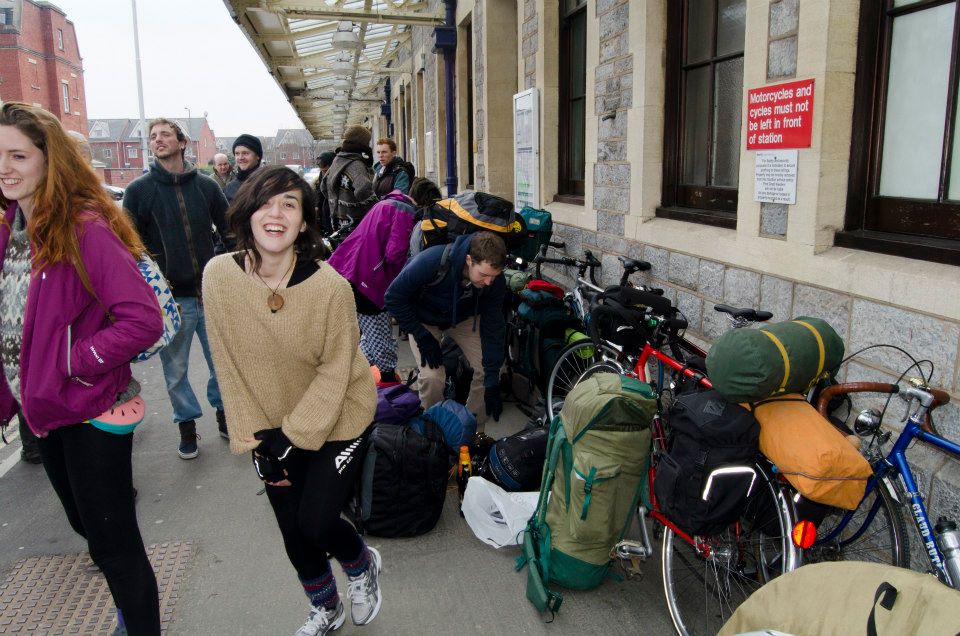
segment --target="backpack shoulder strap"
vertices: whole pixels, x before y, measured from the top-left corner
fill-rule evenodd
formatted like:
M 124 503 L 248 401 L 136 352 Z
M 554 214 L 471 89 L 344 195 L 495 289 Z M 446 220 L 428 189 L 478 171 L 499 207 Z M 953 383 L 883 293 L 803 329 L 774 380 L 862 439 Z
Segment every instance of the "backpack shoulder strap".
M 453 243 L 449 243 L 445 245 L 438 268 L 437 274 L 433 281 L 427 284 L 426 287 L 432 287 L 441 283 L 449 271 L 450 267 L 450 261 Z

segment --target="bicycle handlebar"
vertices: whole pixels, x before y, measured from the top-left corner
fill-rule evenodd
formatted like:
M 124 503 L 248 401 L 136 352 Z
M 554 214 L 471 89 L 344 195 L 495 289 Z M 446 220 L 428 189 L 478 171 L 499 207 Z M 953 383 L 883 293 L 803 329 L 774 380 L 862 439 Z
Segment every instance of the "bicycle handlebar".
M 935 409 L 950 402 L 950 396 L 943 390 L 927 387 L 908 387 L 903 389 L 895 384 L 876 382 L 852 382 L 832 385 L 823 390 L 818 398 L 816 406 L 819 413 L 824 417 L 828 418 L 828 404 L 833 397 L 850 393 L 865 392 L 888 393 L 886 394 L 902 393 L 911 398 L 917 398 L 927 410 L 922 429 L 935 433 L 929 414 Z

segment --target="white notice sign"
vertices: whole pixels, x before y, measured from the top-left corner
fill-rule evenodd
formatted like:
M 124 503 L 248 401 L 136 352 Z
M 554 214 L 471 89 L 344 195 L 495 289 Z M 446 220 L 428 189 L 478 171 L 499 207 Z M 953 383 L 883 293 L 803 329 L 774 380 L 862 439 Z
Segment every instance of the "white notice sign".
M 795 204 L 798 166 L 798 150 L 794 149 L 780 150 L 756 151 L 754 201 L 761 202 L 788 204 Z

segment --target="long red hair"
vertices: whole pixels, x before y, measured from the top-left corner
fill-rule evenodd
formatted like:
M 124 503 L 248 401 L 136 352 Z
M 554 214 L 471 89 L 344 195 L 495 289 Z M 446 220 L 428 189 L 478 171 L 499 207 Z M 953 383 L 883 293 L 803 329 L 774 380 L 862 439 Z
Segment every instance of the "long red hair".
M 59 121 L 49 112 L 41 108 L 18 102 L 9 102 L 0 107 L 0 126 L 14 126 L 43 152 L 46 163 L 44 174 L 33 197 L 33 210 L 26 226 L 33 248 L 34 267 L 42 268 L 65 261 L 75 265 L 81 262 L 76 229 L 91 213 L 103 219 L 135 258 L 139 259 L 144 251 L 143 243 L 128 217 L 106 192 L 93 168 L 79 151 L 78 143 L 67 134 Z M 10 203 L 0 192 L 0 201 L 5 209 Z

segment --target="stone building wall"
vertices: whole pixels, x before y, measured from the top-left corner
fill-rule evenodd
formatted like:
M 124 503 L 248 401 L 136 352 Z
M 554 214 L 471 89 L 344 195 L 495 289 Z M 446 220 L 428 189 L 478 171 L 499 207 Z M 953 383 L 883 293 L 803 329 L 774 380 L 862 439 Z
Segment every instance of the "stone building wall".
M 524 0 L 522 12 L 521 43 L 522 86 L 524 90 L 536 87 L 536 55 L 539 44 L 538 29 L 538 21 L 536 0 Z
M 474 5 L 472 26 L 473 30 L 473 74 L 474 148 L 467 151 L 474 153 L 474 185 L 476 190 L 484 191 L 489 190 L 484 155 L 486 123 L 485 119 L 486 111 L 483 106 L 485 102 L 486 76 L 486 35 L 485 22 L 486 0 L 477 0 Z

